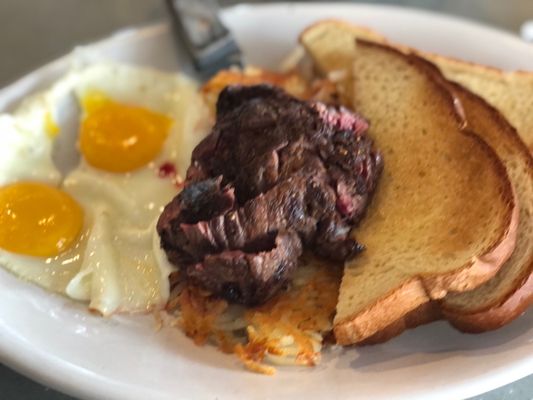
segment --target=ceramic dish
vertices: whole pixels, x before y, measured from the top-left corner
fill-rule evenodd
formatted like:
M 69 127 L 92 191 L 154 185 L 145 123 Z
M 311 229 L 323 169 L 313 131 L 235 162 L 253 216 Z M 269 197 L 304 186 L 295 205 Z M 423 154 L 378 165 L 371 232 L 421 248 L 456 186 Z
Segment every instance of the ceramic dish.
M 197 347 L 176 329 L 165 329 L 155 333 L 153 317 L 116 317 L 105 319 L 90 315 L 83 305 L 49 293 L 15 278 L 0 269 L 0 361 L 35 380 L 81 398 L 106 399 L 265 399 L 369 399 L 448 399 L 469 397 L 495 388 L 533 373 L 533 315 L 531 311 L 503 329 L 481 335 L 465 335 L 454 330 L 444 322 L 438 322 L 409 332 L 383 345 L 325 351 L 322 363 L 315 368 L 281 368 L 273 378 L 246 371 L 234 357 L 225 355 L 210 347 Z M 243 49 L 248 63 L 274 68 L 295 45 L 297 34 L 308 24 L 321 18 L 338 17 L 372 27 L 398 41 L 423 49 L 504 68 L 533 69 L 533 47 L 509 34 L 465 21 L 414 10 L 380 6 L 330 4 L 237 6 L 224 11 L 223 18 Z M 127 30 L 85 48 L 90 56 L 173 70 L 180 66 L 187 70 L 166 24 Z M 9 109 L 22 97 L 46 85 L 65 71 L 70 59 L 66 56 L 34 72 L 0 92 L 0 109 Z

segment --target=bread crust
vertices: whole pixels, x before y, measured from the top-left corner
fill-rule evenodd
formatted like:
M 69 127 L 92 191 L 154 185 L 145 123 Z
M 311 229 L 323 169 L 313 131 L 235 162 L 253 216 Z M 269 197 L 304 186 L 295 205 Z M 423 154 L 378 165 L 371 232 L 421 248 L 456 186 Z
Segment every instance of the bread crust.
M 528 307 L 533 304 L 533 274 L 530 272 L 523 283 L 506 299 L 504 303 L 487 310 L 470 314 L 460 314 L 445 310 L 442 311 L 444 317 L 455 327 L 463 332 L 474 333 L 479 333 L 500 328 L 518 317 L 525 312 Z
M 473 93 L 463 86 L 454 82 L 447 81 L 451 91 L 457 95 L 468 97 L 480 103 L 490 111 L 492 120 L 496 124 L 505 128 L 501 132 L 512 145 L 514 151 L 516 151 L 524 161 L 529 172 L 528 178 L 533 182 L 533 155 L 529 152 L 527 147 L 521 139 L 517 131 L 505 118 L 502 113 L 479 96 Z M 523 310 L 532 303 L 530 299 L 528 304 L 526 299 L 533 296 L 533 285 L 530 283 L 533 272 L 533 252 L 526 263 L 527 267 L 523 271 L 518 280 L 519 284 L 511 288 L 501 297 L 496 297 L 483 308 L 475 310 L 470 315 L 476 315 L 479 320 L 485 310 L 493 316 L 488 319 L 493 319 L 500 314 L 496 310 L 508 302 L 512 304 L 518 299 L 522 299 L 524 305 Z M 443 301 L 441 306 L 446 315 L 458 317 L 461 313 Z M 501 322 L 498 327 L 512 320 L 509 316 L 505 316 L 506 322 Z M 523 287 L 529 285 L 529 295 Z M 498 325 L 498 321 L 493 321 L 493 325 Z M 517 312 L 514 317 L 516 317 L 522 312 Z M 512 299 L 516 293 L 516 299 Z M 517 304 L 514 308 L 519 308 Z M 471 327 L 468 331 L 472 331 Z
M 344 345 L 360 342 L 399 321 L 395 329 L 402 325 L 408 326 L 406 315 L 411 312 L 415 315 L 416 309 L 429 302 L 443 298 L 450 291 L 464 291 L 472 289 L 492 278 L 512 253 L 515 245 L 519 210 L 511 183 L 504 165 L 492 149 L 477 135 L 466 128 L 466 121 L 457 108 L 457 102 L 448 89 L 441 83 L 444 79 L 437 68 L 429 67 L 430 63 L 413 54 L 406 54 L 391 46 L 357 39 L 357 46 L 375 47 L 390 52 L 405 59 L 422 73 L 429 77 L 435 84 L 436 94 L 445 99 L 456 112 L 455 116 L 460 130 L 478 143 L 493 165 L 505 188 L 503 195 L 508 206 L 506 217 L 502 224 L 498 238 L 467 263 L 446 274 L 425 275 L 414 277 L 386 295 L 362 312 L 350 315 L 334 323 L 334 333 L 338 343 Z
M 408 329 L 410 329 L 432 322 L 442 319 L 442 313 L 438 302 L 432 301 L 420 305 L 420 306 L 408 313 L 403 317 L 393 322 L 383 329 L 357 344 L 358 345 L 372 345 L 385 342 L 399 335 Z
M 481 333 L 500 328 L 522 315 L 533 303 L 533 272 L 530 267 L 529 274 L 525 276 L 523 281 L 516 290 L 509 294 L 504 302 L 487 310 L 470 314 L 463 314 L 445 310 L 439 303 L 434 301 L 422 304 L 399 319 L 395 321 L 366 339 L 358 343 L 358 345 L 370 345 L 383 343 L 401 334 L 406 330 L 410 329 L 442 319 L 446 319 L 453 326 L 460 331 L 468 333 Z
M 500 328 L 522 315 L 533 303 L 533 273 L 530 272 L 518 289 L 511 293 L 504 303 L 487 310 L 470 314 L 464 314 L 451 312 L 443 309 L 439 303 L 434 301 L 422 304 L 405 315 L 362 341 L 357 343 L 357 345 L 370 345 L 383 343 L 401 334 L 406 330 L 439 320 L 446 319 L 452 326 L 461 331 L 467 333 L 481 333 Z
M 350 316 L 334 325 L 334 334 L 338 344 L 343 345 L 348 345 L 361 342 L 369 338 L 376 335 L 376 343 L 399 334 L 409 327 L 414 326 L 416 321 L 429 319 L 429 315 L 424 314 L 430 301 L 421 279 L 413 278 L 375 303 L 364 311 L 358 314 Z

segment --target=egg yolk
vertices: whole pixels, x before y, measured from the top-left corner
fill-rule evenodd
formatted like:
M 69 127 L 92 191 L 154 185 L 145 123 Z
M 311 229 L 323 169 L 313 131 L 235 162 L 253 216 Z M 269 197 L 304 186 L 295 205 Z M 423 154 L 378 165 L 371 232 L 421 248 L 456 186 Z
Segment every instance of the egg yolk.
M 0 188 L 0 247 L 10 252 L 32 256 L 47 257 L 55 256 L 66 250 L 73 245 L 81 231 L 83 223 L 83 211 L 76 201 L 63 191 L 44 184 L 32 182 L 18 182 Z
M 92 94 L 85 97 L 82 102 L 85 113 L 81 126 L 79 143 L 81 152 L 89 164 L 100 169 L 117 173 L 131 171 L 145 165 L 156 157 L 160 151 L 167 137 L 172 121 L 169 117 L 137 106 L 121 104 L 107 98 L 100 94 Z

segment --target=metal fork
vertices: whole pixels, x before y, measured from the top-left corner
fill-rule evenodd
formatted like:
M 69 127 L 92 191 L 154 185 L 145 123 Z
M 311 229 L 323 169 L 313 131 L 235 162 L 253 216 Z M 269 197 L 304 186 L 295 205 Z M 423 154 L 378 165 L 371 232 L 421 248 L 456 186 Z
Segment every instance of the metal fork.
M 221 69 L 235 65 L 242 66 L 242 57 L 241 52 L 230 32 L 223 24 L 218 16 L 219 8 L 216 0 L 166 0 L 167 6 L 173 21 L 176 39 L 183 43 L 192 60 L 197 72 L 204 76 L 209 76 Z

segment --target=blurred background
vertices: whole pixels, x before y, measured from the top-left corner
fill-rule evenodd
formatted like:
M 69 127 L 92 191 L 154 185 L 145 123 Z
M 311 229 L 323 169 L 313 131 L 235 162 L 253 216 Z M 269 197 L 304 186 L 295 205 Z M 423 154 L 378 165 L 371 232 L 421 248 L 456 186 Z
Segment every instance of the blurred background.
M 81 43 L 86 43 L 105 36 L 122 27 L 159 21 L 166 18 L 166 11 L 163 0 L 0 0 L 0 51 L 3 56 L 0 65 L 0 87 L 32 70 L 38 66 L 67 52 L 74 46 Z M 533 20 L 533 0 L 366 0 L 365 3 L 388 4 L 421 8 L 468 18 L 518 34 L 522 25 L 529 19 Z M 232 0 L 219 0 L 222 6 L 233 5 L 241 2 Z M 247 3 L 257 3 L 261 1 L 248 0 Z
M 0 53 L 2 57 L 0 64 L 0 88 L 39 66 L 71 50 L 73 46 L 93 41 L 104 37 L 117 30 L 128 26 L 143 25 L 167 19 L 166 10 L 163 0 L 0 0 Z M 420 8 L 467 18 L 505 30 L 517 35 L 528 20 L 533 21 L 533 0 L 392 0 L 378 1 L 366 0 L 365 3 L 386 4 Z M 0 399 L 51 400 L 67 400 L 71 398 L 44 387 L 21 376 L 4 366 L 0 366 Z M 512 384 L 475 398 L 477 400 L 533 400 L 533 375 Z M 223 6 L 227 6 L 239 3 L 239 1 L 222 0 L 218 2 Z M 533 27 L 530 25 L 529 36 L 533 41 Z M 248 0 L 247 3 L 257 3 L 261 1 Z M 364 1 L 352 1 L 358 3 Z

